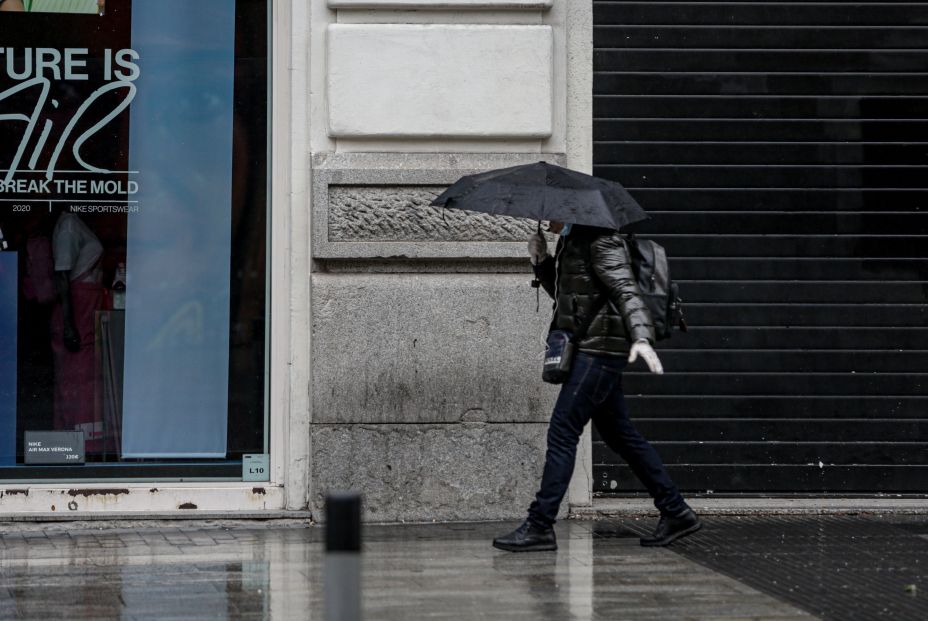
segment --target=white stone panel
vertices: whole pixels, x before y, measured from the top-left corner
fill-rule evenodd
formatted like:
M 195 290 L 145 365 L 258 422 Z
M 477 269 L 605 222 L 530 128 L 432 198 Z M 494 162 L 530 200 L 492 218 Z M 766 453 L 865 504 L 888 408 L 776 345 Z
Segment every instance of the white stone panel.
M 553 68 L 553 38 L 550 26 L 332 24 L 328 29 L 328 106 L 330 135 L 339 138 L 542 138 L 552 135 Z

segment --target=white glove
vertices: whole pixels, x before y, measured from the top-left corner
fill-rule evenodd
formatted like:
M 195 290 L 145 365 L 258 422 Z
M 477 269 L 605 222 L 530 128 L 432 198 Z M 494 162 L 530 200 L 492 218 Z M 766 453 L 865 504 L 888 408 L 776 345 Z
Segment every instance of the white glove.
M 548 258 L 547 249 L 547 243 L 543 234 L 537 231 L 528 237 L 528 251 L 532 265 L 538 265 Z
M 663 374 L 663 368 L 659 359 L 655 351 L 647 340 L 643 339 L 637 341 L 632 345 L 628 361 L 630 364 L 634 362 L 640 354 L 652 373 L 659 374 Z

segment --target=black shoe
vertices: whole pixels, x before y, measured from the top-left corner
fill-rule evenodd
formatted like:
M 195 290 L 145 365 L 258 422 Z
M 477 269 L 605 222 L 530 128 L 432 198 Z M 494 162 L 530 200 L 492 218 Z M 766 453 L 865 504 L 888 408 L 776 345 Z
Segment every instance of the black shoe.
M 534 551 L 552 551 L 557 549 L 556 536 L 553 528 L 541 528 L 531 525 L 527 520 L 510 534 L 494 539 L 493 546 L 499 549 L 515 552 Z
M 651 536 L 640 538 L 640 544 L 647 547 L 654 546 L 665 546 L 680 538 L 696 532 L 701 528 L 702 524 L 698 516 L 688 507 L 685 512 L 675 517 L 662 515 L 654 532 Z

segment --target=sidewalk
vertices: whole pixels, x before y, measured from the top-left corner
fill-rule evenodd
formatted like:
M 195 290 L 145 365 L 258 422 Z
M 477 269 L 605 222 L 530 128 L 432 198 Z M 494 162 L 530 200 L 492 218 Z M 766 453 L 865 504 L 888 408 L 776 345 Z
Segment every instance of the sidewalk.
M 364 607 L 367 620 L 462 619 L 544 620 L 623 619 L 787 620 L 814 619 L 928 619 L 928 515 L 880 516 L 708 516 L 703 531 L 666 549 L 641 548 L 636 537 L 653 526 L 653 517 L 564 522 L 558 525 L 560 549 L 555 553 L 513 554 L 492 549 L 489 540 L 516 524 L 476 523 L 437 525 L 367 526 L 364 535 Z M 323 528 L 293 520 L 262 522 L 97 522 L 40 524 L 0 523 L 0 619 L 230 619 L 322 619 Z

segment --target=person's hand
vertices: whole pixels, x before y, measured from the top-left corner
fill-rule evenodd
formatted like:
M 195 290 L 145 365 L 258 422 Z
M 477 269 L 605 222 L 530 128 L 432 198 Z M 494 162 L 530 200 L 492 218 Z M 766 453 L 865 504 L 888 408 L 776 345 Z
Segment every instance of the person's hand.
M 76 353 L 80 350 L 81 342 L 79 333 L 73 324 L 69 322 L 65 322 L 64 328 L 63 339 L 65 347 L 69 352 Z
M 659 374 L 663 374 L 663 368 L 659 359 L 655 351 L 647 340 L 642 339 L 635 342 L 631 348 L 628 360 L 629 364 L 633 363 L 640 355 L 645 362 L 652 373 Z
M 544 235 L 540 232 L 537 231 L 528 237 L 528 251 L 532 265 L 538 265 L 548 258 L 547 249 L 547 243 Z

